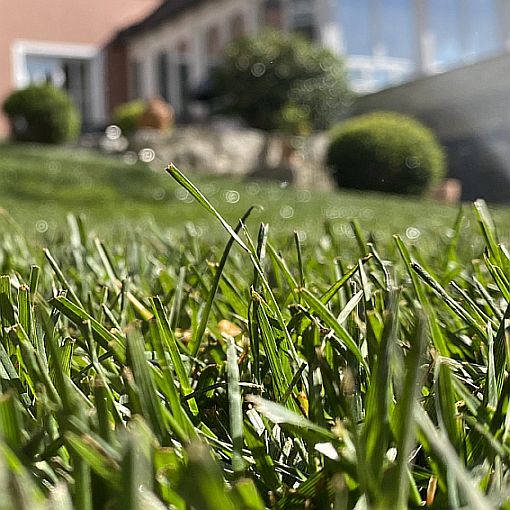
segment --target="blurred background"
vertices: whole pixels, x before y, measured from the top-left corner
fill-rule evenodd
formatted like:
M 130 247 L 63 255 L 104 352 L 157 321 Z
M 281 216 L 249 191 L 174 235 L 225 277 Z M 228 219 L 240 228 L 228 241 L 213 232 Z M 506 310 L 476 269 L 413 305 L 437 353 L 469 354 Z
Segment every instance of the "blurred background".
M 510 0 L 165 0 L 48 0 L 44 2 L 0 0 L 0 139 L 78 146 L 119 156 L 124 164 L 141 160 L 159 169 L 172 159 L 184 169 L 207 175 L 226 175 L 238 179 L 282 181 L 300 190 L 334 191 L 337 187 L 426 197 L 450 203 L 479 198 L 502 203 L 510 202 Z M 17 159 L 13 143 L 0 145 L 5 158 Z M 13 187 L 13 174 L 4 171 L 2 188 Z M 48 160 L 60 166 L 54 152 Z M 25 190 L 16 187 L 19 198 Z

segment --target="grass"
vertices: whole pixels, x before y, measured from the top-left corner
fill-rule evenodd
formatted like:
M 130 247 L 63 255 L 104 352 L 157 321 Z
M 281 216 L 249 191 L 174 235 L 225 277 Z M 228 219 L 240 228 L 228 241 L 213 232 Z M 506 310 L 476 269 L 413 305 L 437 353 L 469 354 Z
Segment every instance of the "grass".
M 152 171 L 143 163 L 127 164 L 121 157 L 108 157 L 82 150 L 26 145 L 5 145 L 0 145 L 0 203 L 28 234 L 52 233 L 61 229 L 69 212 L 84 216 L 86 223 L 102 234 L 110 236 L 150 225 L 180 233 L 185 222 L 193 222 L 199 235 L 216 235 L 219 231 L 186 190 L 175 186 L 159 169 Z M 423 200 L 419 201 L 370 193 L 342 192 L 323 193 L 285 189 L 276 185 L 197 175 L 193 178 L 215 206 L 224 210 L 227 220 L 233 223 L 242 215 L 248 202 L 264 206 L 264 212 L 256 212 L 258 221 L 270 222 L 273 232 L 280 232 L 284 236 L 298 229 L 302 238 L 306 236 L 316 241 L 323 231 L 322 225 L 327 219 L 334 234 L 348 244 L 352 242 L 352 230 L 348 223 L 356 219 L 364 230 L 371 231 L 376 239 L 388 241 L 395 232 L 414 239 L 448 234 L 444 227 L 452 225 L 458 209 Z M 496 214 L 496 220 L 502 224 L 509 219 L 509 210 Z
M 369 238 L 353 224 L 354 247 L 343 249 L 343 238 L 327 228 L 318 243 L 275 232 L 251 210 L 238 225 L 224 216 L 225 204 L 218 208 L 174 166 L 167 171 L 195 201 L 182 207 L 196 208 L 223 232 L 223 242 L 211 242 L 184 230 L 180 242 L 156 232 L 133 230 L 126 241 L 103 242 L 73 216 L 67 233 L 53 237 L 48 251 L 12 226 L 2 229 L 0 248 L 0 450 L 1 508 L 226 510 L 230 509 L 404 509 L 408 508 L 463 509 L 509 509 L 510 423 L 508 419 L 510 353 L 506 327 L 510 312 L 510 257 L 484 203 L 478 202 L 467 220 L 461 215 L 442 222 L 439 234 Z M 407 201 L 387 201 L 404 229 Z M 413 218 L 433 208 L 431 204 L 416 205 Z

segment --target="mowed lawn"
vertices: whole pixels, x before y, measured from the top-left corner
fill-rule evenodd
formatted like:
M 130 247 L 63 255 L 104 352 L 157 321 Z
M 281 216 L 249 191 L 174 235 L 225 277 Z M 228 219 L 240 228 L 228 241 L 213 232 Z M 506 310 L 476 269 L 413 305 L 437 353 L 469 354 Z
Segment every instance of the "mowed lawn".
M 509 509 L 509 346 L 506 337 L 510 297 L 510 256 L 506 246 L 509 209 L 497 210 L 500 236 L 494 230 L 488 209 L 478 202 L 476 216 L 467 203 L 463 220 L 456 207 L 381 195 L 338 192 L 315 194 L 271 185 L 189 176 L 231 223 L 253 202 L 266 208 L 248 219 L 248 228 L 255 233 L 261 220 L 271 223 L 251 245 L 248 235 L 228 243 L 210 206 L 180 171 L 172 170 L 182 187 L 160 169 L 68 149 L 2 146 L 0 154 L 0 270 L 0 480 L 5 480 L 0 508 L 233 510 L 356 509 Z M 64 231 L 69 211 L 87 216 L 86 225 L 71 221 L 71 228 Z M 173 229 L 175 234 L 153 232 L 160 227 Z M 304 242 L 293 244 L 293 228 Z
M 0 148 L 0 205 L 27 233 L 36 235 L 58 231 L 64 226 L 69 213 L 84 216 L 87 227 L 105 235 L 117 235 L 135 228 L 155 227 L 181 232 L 186 223 L 192 223 L 198 235 L 216 236 L 221 229 L 192 197 L 165 173 L 163 164 L 152 168 L 138 161 L 134 163 L 120 156 L 107 156 L 81 149 L 26 145 L 2 144 Z M 229 221 L 235 222 L 249 205 L 256 204 L 264 208 L 252 215 L 251 223 L 269 222 L 273 236 L 280 234 L 287 236 L 296 229 L 302 239 L 317 240 L 327 224 L 338 239 L 352 242 L 353 236 L 350 222 L 355 219 L 376 241 L 387 240 L 394 234 L 400 234 L 411 240 L 430 241 L 439 236 L 448 238 L 459 208 L 425 200 L 369 193 L 339 191 L 325 192 L 292 189 L 280 184 L 243 181 L 188 173 L 186 168 L 181 168 Z M 510 215 L 509 209 L 502 208 L 494 212 L 496 219 L 504 233 Z

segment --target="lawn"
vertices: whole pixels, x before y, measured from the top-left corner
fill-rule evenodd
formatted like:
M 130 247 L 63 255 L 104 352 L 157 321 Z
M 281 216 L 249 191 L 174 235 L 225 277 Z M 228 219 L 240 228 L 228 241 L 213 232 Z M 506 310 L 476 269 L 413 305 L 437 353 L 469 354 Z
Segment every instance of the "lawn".
M 86 153 L 37 148 L 1 147 L 2 202 L 19 224 L 3 221 L 0 237 L 0 509 L 125 510 L 334 510 L 501 509 L 510 509 L 510 344 L 508 340 L 510 255 L 483 202 L 465 206 L 465 217 L 450 208 L 427 202 L 349 193 L 307 194 L 273 186 L 244 183 L 189 176 L 170 166 L 171 176 Z M 236 225 L 239 215 L 256 201 L 267 208 L 244 218 L 248 229 Z M 64 228 L 68 209 L 89 216 L 85 225 L 73 218 Z M 203 225 L 203 235 L 197 236 L 183 220 L 196 220 Z M 33 223 L 45 219 L 50 229 L 37 234 Z M 177 235 L 161 235 L 157 225 L 173 228 Z M 497 211 L 501 232 L 509 212 Z M 39 199 L 37 182 L 54 204 Z M 164 189 L 164 199 L 156 200 L 149 190 Z M 293 218 L 281 218 L 284 207 L 294 208 Z M 362 228 L 349 229 L 350 219 L 357 219 Z M 292 228 L 304 229 L 308 237 L 293 234 Z M 149 214 L 154 228 L 142 228 Z
M 116 234 L 151 224 L 181 233 L 184 222 L 193 221 L 203 235 L 218 232 L 190 194 L 176 185 L 163 170 L 164 164 L 152 170 L 142 162 L 128 163 L 121 157 L 105 156 L 79 149 L 55 148 L 31 145 L 0 145 L 0 204 L 28 233 L 51 232 L 63 225 L 69 212 L 84 216 L 88 225 L 101 233 Z M 457 208 L 426 201 L 369 193 L 345 192 L 321 192 L 287 189 L 279 185 L 235 180 L 225 178 L 197 175 L 194 179 L 215 206 L 232 222 L 236 221 L 248 205 L 255 204 L 262 206 L 265 211 L 255 213 L 256 221 L 269 221 L 273 232 L 285 235 L 297 229 L 303 238 L 307 236 L 316 241 L 323 230 L 322 226 L 327 220 L 334 234 L 348 243 L 353 236 L 348 222 L 356 219 L 363 229 L 372 233 L 375 239 L 387 240 L 396 232 L 413 239 L 447 235 L 457 213 Z M 502 221 L 510 216 L 507 211 L 496 217 Z

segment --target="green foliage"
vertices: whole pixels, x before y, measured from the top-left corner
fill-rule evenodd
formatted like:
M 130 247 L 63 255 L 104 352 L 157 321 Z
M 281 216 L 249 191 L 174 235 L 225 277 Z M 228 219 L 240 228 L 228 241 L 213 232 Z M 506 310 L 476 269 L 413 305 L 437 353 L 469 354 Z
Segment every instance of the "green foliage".
M 113 123 L 120 127 L 124 135 L 129 135 L 136 131 L 140 117 L 142 116 L 146 108 L 146 104 L 144 100 L 137 100 L 139 99 L 127 102 L 116 107 L 113 113 Z
M 167 171 L 229 235 L 221 245 L 187 236 L 180 243 L 159 233 L 135 232 L 122 244 L 102 242 L 76 217 L 69 217 L 70 234 L 55 237 L 44 252 L 12 226 L 0 230 L 0 483 L 3 508 L 236 510 L 353 509 L 407 509 L 430 508 L 508 509 L 510 460 L 508 320 L 510 316 L 510 257 L 483 201 L 476 202 L 473 222 L 482 235 L 465 230 L 461 212 L 445 238 L 434 235 L 435 250 L 422 250 L 420 241 L 410 246 L 397 235 L 391 243 L 368 242 L 358 224 L 352 224 L 359 252 L 339 260 L 335 236 L 326 232 L 322 243 L 275 243 L 270 226 L 261 224 L 257 238 L 251 234 L 254 210 L 232 227 L 218 207 L 173 165 Z
M 176 190 L 164 173 L 151 171 L 142 161 L 135 164 L 121 157 L 108 156 L 91 151 L 67 147 L 20 144 L 0 144 L 0 203 L 28 233 L 36 234 L 36 227 L 42 219 L 48 224 L 48 232 L 60 231 L 65 225 L 68 212 L 85 216 L 101 236 L 114 231 L 116 238 L 123 236 L 124 232 L 154 224 L 175 236 L 179 235 L 187 222 L 193 222 L 197 235 L 216 239 L 220 231 L 202 211 L 197 201 L 193 201 L 183 190 Z M 434 202 L 372 193 L 359 194 L 344 190 L 327 192 L 298 190 L 290 186 L 285 188 L 273 183 L 263 182 L 256 183 L 238 178 L 198 174 L 193 179 L 207 194 L 216 208 L 222 209 L 228 204 L 225 217 L 234 224 L 243 214 L 245 202 L 260 204 L 265 210 L 256 212 L 258 220 L 272 224 L 274 236 L 277 231 L 284 235 L 295 230 L 305 233 L 309 241 L 319 241 L 323 231 L 316 226 L 326 220 L 344 254 L 354 245 L 348 222 L 356 217 L 362 228 L 370 230 L 380 240 L 390 240 L 393 233 L 405 234 L 407 228 L 413 226 L 422 234 L 420 240 L 429 239 L 429 233 L 437 233 L 439 225 L 454 221 L 457 214 L 457 207 Z M 502 225 L 510 220 L 510 209 L 501 208 L 495 211 L 495 220 Z M 233 203 L 227 200 L 233 190 L 239 194 L 239 202 Z
M 417 195 L 422 194 L 433 185 L 438 183 L 445 175 L 445 156 L 444 151 L 431 131 L 414 119 L 400 114 L 387 112 L 380 112 L 364 115 L 347 120 L 332 129 L 330 135 L 330 144 L 327 157 L 330 166 L 340 187 Z
M 327 49 L 313 44 L 301 36 L 269 30 L 255 36 L 235 41 L 227 51 L 226 58 L 213 77 L 213 95 L 220 98 L 221 111 L 239 116 L 251 126 L 268 130 L 281 129 L 296 134 L 303 134 L 313 129 L 324 129 L 337 120 L 351 97 L 348 87 L 345 70 L 342 61 Z
M 13 92 L 5 101 L 3 107 L 4 112 L 9 118 L 11 124 L 13 140 L 19 141 L 58 144 L 75 140 L 80 132 L 81 122 L 79 114 L 68 94 L 64 91 L 49 84 L 43 85 L 34 85 L 24 89 Z

